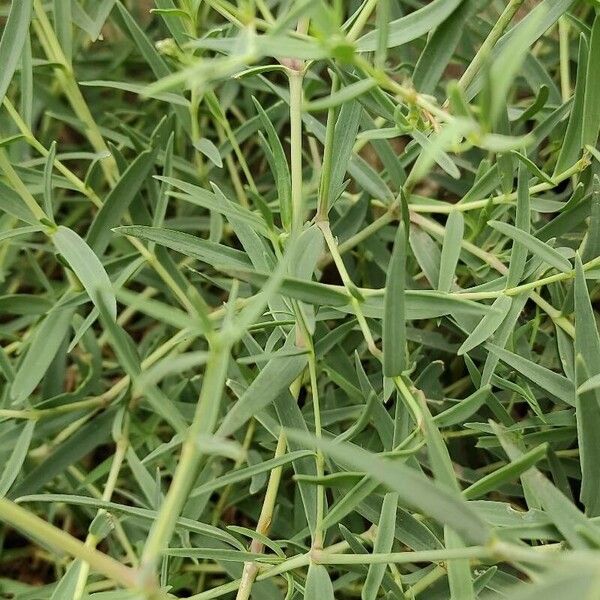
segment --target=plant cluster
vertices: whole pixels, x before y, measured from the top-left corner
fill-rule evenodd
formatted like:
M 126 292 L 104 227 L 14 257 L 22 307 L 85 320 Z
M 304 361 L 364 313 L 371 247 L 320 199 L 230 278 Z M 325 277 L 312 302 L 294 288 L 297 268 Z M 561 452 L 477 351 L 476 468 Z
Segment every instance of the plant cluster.
M 595 0 L 5 0 L 0 6 L 0 503 L 0 598 L 27 600 L 291 600 L 600 599 L 600 342 L 594 305 L 600 294 L 600 3 Z

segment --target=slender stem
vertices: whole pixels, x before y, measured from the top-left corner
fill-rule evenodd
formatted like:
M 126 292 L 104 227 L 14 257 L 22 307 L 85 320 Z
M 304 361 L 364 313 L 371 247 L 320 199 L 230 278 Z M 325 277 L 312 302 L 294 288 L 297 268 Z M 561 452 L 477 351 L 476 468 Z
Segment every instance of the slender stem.
M 50 524 L 18 505 L 4 498 L 0 498 L 0 520 L 21 531 L 29 537 L 39 540 L 88 563 L 92 569 L 128 588 L 140 590 L 140 582 L 136 571 L 119 563 L 114 559 L 86 545 L 66 532 Z M 153 578 L 148 578 L 144 589 L 150 593 L 155 593 L 157 589 L 156 582 Z
M 463 90 L 467 88 L 473 80 L 494 47 L 509 25 L 516 13 L 523 4 L 525 0 L 511 0 L 508 4 L 492 28 L 490 32 L 459 81 L 459 85 Z
M 534 292 L 529 296 L 552 320 L 555 324 L 565 331 L 573 339 L 576 331 L 570 321 L 538 294 Z M 464 240 L 460 243 L 463 248 L 489 265 L 502 275 L 508 273 L 508 268 L 500 261 L 496 257 L 468 241 Z M 435 235 L 442 236 L 445 234 L 445 228 L 438 223 L 419 215 L 411 213 L 411 221 Z
M 76 115 L 82 123 L 89 141 L 97 152 L 107 154 L 107 158 L 99 162 L 109 184 L 114 184 L 118 170 L 115 160 L 110 153 L 107 146 L 78 86 L 72 69 L 63 52 L 53 29 L 40 0 L 34 0 L 34 7 L 36 18 L 32 23 L 43 46 L 49 60 L 59 63 L 60 67 L 55 68 L 55 76 Z
M 305 211 L 302 184 L 303 175 L 302 172 L 302 124 L 303 70 L 289 69 L 288 75 L 289 79 L 290 105 L 290 139 L 291 149 L 290 161 L 291 165 L 292 225 L 292 232 L 297 232 L 301 229 L 305 216 Z
M 180 515 L 194 481 L 202 455 L 198 442 L 199 435 L 212 433 L 217 420 L 229 361 L 229 348 L 222 346 L 218 340 L 213 342 L 213 346 L 206 370 L 202 387 L 194 416 L 182 447 L 179 463 L 175 471 L 171 485 L 148 536 L 141 559 L 141 567 L 142 579 L 152 580 L 158 562 L 173 533 L 177 519 Z
M 401 376 L 397 376 L 393 378 L 393 380 L 395 386 L 411 412 L 413 416 L 413 418 L 419 430 L 423 421 L 422 410 L 418 402 L 413 395 Z
M 338 250 L 341 256 L 356 247 L 356 246 L 387 225 L 393 222 L 397 217 L 392 210 L 388 210 L 382 215 L 376 219 L 371 223 L 349 238 L 345 241 L 338 245 Z M 319 261 L 318 266 L 322 269 L 333 261 L 331 254 L 326 254 Z
M 268 534 L 272 522 L 282 471 L 282 467 L 277 467 L 271 470 L 263 504 L 261 510 L 256 529 L 257 533 L 264 535 Z M 248 600 L 251 593 L 254 581 L 259 571 L 259 565 L 255 562 L 245 562 L 243 571 L 239 588 L 236 596 L 236 600 Z M 286 447 L 286 439 L 285 435 L 282 431 L 279 436 L 274 458 L 284 455 Z M 252 553 L 263 553 L 264 545 L 260 540 L 256 538 L 252 540 L 249 551 Z
M 101 499 L 106 502 L 110 501 L 112 497 L 129 442 L 128 435 L 129 421 L 127 414 L 123 426 L 123 431 L 120 436 L 116 441 L 115 453 L 112 460 L 111 466 Z M 85 592 L 85 588 L 90 570 L 90 566 L 88 562 L 82 562 L 80 568 L 73 596 L 73 600 L 81 600 Z M 100 540 L 93 532 L 89 532 L 85 541 L 85 546 L 95 549 Z M 99 509 L 97 513 L 97 517 L 108 512 L 104 509 Z
M 560 83 L 563 102 L 568 101 L 571 96 L 570 58 L 569 47 L 570 42 L 569 37 L 570 28 L 568 20 L 564 17 L 561 17 L 558 22 L 559 30 L 559 43 L 560 65 Z
M 550 284 L 575 278 L 575 270 L 564 272 L 554 274 L 541 279 L 519 285 L 511 288 L 507 288 L 503 290 L 487 292 L 462 292 L 456 295 L 463 298 L 467 298 L 472 300 L 489 299 L 497 298 L 502 295 L 511 296 L 515 296 L 527 291 Z M 584 271 L 590 270 L 600 265 L 600 256 L 582 265 Z
M 42 208 L 40 207 L 35 199 L 16 172 L 9 160 L 4 149 L 0 148 L 0 170 L 3 171 L 9 182 L 19 195 L 31 212 L 33 217 L 34 217 L 38 220 L 49 220 Z
M 350 278 L 330 228 L 328 221 L 319 221 L 318 225 L 322 232 L 332 258 L 337 268 L 345 288 L 350 297 L 350 301 L 369 350 L 374 357 L 380 359 L 382 354 L 376 345 L 369 327 L 364 316 L 360 303 L 363 299 L 360 291 Z
M 322 564 L 335 565 L 368 564 L 405 564 L 423 562 L 432 562 L 465 559 L 488 559 L 494 556 L 492 549 L 484 546 L 474 546 L 461 548 L 404 552 L 360 554 L 336 554 L 325 552 L 313 554 L 313 561 Z
M 379 0 L 367 0 L 346 36 L 348 40 L 355 41 L 360 35 L 369 19 L 379 2 Z
M 19 130 L 29 144 L 45 158 L 49 155 L 49 151 L 41 144 L 13 106 L 9 99 L 6 96 L 3 101 L 3 105 Z M 93 189 L 88 186 L 57 158 L 54 158 L 54 165 L 59 172 L 83 194 L 89 198 L 98 208 L 102 206 L 102 202 Z
M 309 355 L 309 370 L 315 426 L 315 436 L 318 440 L 322 438 L 321 411 L 318 387 L 316 358 L 313 346 Z M 312 547 L 315 549 L 322 549 L 324 540 L 324 533 L 323 526 L 325 506 L 325 490 L 324 486 L 319 484 L 317 487 L 317 501 L 316 514 L 315 533 Z M 316 454 L 316 473 L 318 478 L 322 478 L 324 474 L 325 457 L 322 451 L 318 450 Z
M 515 202 L 517 198 L 517 191 L 509 194 L 501 194 L 493 197 L 471 202 L 451 204 L 417 204 L 413 203 L 409 204 L 409 209 L 414 213 L 426 213 L 449 214 L 452 212 L 462 212 L 484 208 L 490 203 L 494 205 L 511 204 Z M 529 190 L 530 194 L 535 194 L 553 189 L 562 182 L 579 173 L 585 169 L 590 164 L 588 156 L 584 156 L 571 167 L 562 173 L 554 177 L 551 183 L 543 182 L 530 187 Z

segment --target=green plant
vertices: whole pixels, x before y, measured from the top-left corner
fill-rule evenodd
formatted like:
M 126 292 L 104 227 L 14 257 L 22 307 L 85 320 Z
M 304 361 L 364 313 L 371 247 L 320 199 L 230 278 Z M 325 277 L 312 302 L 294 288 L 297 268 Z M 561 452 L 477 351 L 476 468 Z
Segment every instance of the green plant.
M 51 0 L 4 1 L 0 52 L 0 284 L 2 401 L 0 405 L 0 518 L 2 522 L 1 598 L 99 600 L 188 598 L 345 599 L 598 598 L 600 555 L 600 342 L 595 315 L 600 269 L 600 77 L 600 18 L 597 1 L 571 0 L 294 0 Z

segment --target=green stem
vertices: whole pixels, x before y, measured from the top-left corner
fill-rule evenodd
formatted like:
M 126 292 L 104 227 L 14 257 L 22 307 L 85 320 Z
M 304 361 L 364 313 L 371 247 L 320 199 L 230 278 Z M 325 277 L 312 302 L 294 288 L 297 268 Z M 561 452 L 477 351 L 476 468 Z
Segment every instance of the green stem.
M 44 220 L 48 221 L 49 220 L 47 216 L 23 182 L 14 169 L 6 154 L 5 150 L 0 148 L 0 170 L 3 171 L 10 184 L 17 192 L 32 214 L 38 221 Z
M 141 559 L 142 579 L 152 581 L 154 572 L 162 553 L 170 541 L 177 519 L 180 515 L 196 475 L 202 455 L 198 440 L 202 434 L 211 434 L 214 430 L 218 417 L 229 360 L 229 348 L 220 345 L 220 341 L 215 339 L 207 366 L 202 387 L 194 416 L 182 447 L 179 463 L 175 471 L 171 485 L 148 536 Z
M 368 20 L 380 1 L 378 0 L 367 0 L 346 36 L 348 40 L 355 41 L 361 34 Z
M 486 559 L 491 558 L 495 555 L 490 548 L 483 546 L 473 546 L 461 548 L 404 552 L 360 554 L 335 554 L 327 552 L 313 553 L 313 561 L 320 564 L 335 565 L 370 564 L 406 564 L 422 562 L 433 562 L 464 559 Z
M 311 351 L 309 355 L 309 368 L 310 382 L 312 394 L 313 410 L 315 425 L 315 436 L 318 440 L 322 438 L 321 411 L 318 387 L 316 359 L 311 339 Z M 325 505 L 325 490 L 324 486 L 319 484 L 317 487 L 317 498 L 315 531 L 312 549 L 322 549 L 324 540 L 324 530 L 323 526 Z M 321 479 L 324 475 L 325 458 L 322 451 L 318 450 L 316 454 L 316 469 L 317 477 Z
M 509 194 L 503 194 L 488 198 L 463 204 L 459 203 L 443 205 L 444 204 L 409 204 L 409 209 L 414 213 L 425 213 L 448 214 L 455 212 L 462 212 L 485 208 L 490 203 L 494 205 L 511 204 L 515 202 L 517 198 L 517 191 Z M 544 182 L 529 187 L 529 194 L 535 194 L 553 189 L 562 182 L 579 173 L 589 166 L 590 162 L 588 156 L 584 156 L 571 167 L 562 173 L 556 176 L 552 179 L 552 183 Z
M 381 358 L 381 352 L 375 343 L 371 332 L 361 307 L 362 295 L 358 288 L 353 282 L 350 277 L 338 249 L 337 244 L 334 238 L 328 221 L 321 221 L 317 223 L 322 232 L 332 258 L 336 266 L 345 288 L 350 297 L 350 301 L 369 350 L 373 356 L 379 359 Z
M 571 96 L 570 64 L 569 47 L 569 31 L 570 29 L 568 20 L 564 17 L 561 17 L 558 24 L 559 28 L 559 44 L 560 66 L 560 83 L 563 102 L 567 102 Z
M 565 331 L 573 339 L 576 331 L 570 321 L 538 294 L 534 292 L 529 296 L 552 320 L 555 324 Z M 508 268 L 493 255 L 489 253 L 468 241 L 462 240 L 461 246 L 470 253 L 479 258 L 498 272 L 503 275 L 508 272 Z M 419 215 L 411 213 L 411 221 L 427 231 L 439 237 L 443 237 L 445 233 L 445 228 L 438 223 Z
M 96 152 L 108 154 L 107 158 L 99 162 L 109 184 L 113 185 L 116 180 L 118 169 L 115 160 L 110 153 L 107 146 L 80 90 L 71 67 L 64 54 L 40 0 L 34 0 L 34 7 L 36 19 L 33 23 L 34 28 L 49 60 L 59 63 L 60 67 L 55 68 L 55 76 L 77 117 L 83 124 L 86 136 Z
M 305 215 L 305 211 L 302 184 L 303 175 L 302 172 L 302 108 L 303 86 L 303 70 L 289 69 L 288 73 L 289 81 L 290 105 L 290 139 L 291 149 L 290 161 L 291 165 L 292 225 L 292 232 L 299 232 L 304 221 Z
M 101 499 L 107 502 L 111 500 L 117 481 L 118 476 L 122 465 L 129 442 L 128 436 L 129 422 L 128 414 L 123 425 L 123 431 L 116 443 L 115 453 L 112 460 L 111 466 Z M 73 600 L 80 600 L 83 598 L 90 569 L 90 564 L 87 562 L 83 562 L 80 567 L 78 577 L 73 596 Z M 100 540 L 94 533 L 89 532 L 85 541 L 85 545 L 90 548 L 95 548 Z M 97 511 L 97 516 L 107 512 L 104 508 Z
M 4 498 L 0 498 L 0 520 L 19 530 L 29 537 L 43 542 L 73 557 L 87 562 L 93 570 L 111 579 L 127 588 L 140 590 L 140 582 L 136 571 L 119 563 L 114 559 L 86 545 L 66 532 L 50 524 L 16 504 Z M 157 584 L 153 578 L 149 578 L 144 589 L 149 593 L 157 593 Z
M 460 88 L 464 90 L 469 86 L 494 47 L 509 25 L 516 13 L 523 4 L 525 0 L 511 0 L 502 13 L 478 51 L 459 81 Z
M 26 140 L 39 154 L 45 158 L 49 155 L 49 151 L 38 141 L 31 130 L 16 110 L 8 98 L 6 96 L 3 101 L 4 106 L 17 127 Z M 102 202 L 93 189 L 88 186 L 58 159 L 54 158 L 54 165 L 59 172 L 83 194 L 89 198 L 99 209 L 102 205 Z
M 270 471 L 269 479 L 263 503 L 257 525 L 256 532 L 262 535 L 268 535 L 273 518 L 282 471 L 282 467 L 278 467 Z M 250 597 L 254 581 L 259 571 L 259 565 L 255 562 L 248 562 L 244 564 L 244 568 L 235 600 L 248 600 Z M 285 435 L 282 431 L 279 436 L 274 458 L 281 456 L 285 453 L 286 445 L 286 439 Z M 256 538 L 252 540 L 249 551 L 256 554 L 263 552 L 265 546 Z

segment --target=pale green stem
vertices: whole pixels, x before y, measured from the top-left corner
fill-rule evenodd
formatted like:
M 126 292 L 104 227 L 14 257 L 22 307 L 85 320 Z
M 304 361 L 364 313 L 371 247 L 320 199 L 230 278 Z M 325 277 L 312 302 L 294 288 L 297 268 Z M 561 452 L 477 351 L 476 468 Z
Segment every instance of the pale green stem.
M 168 545 L 175 527 L 176 522 L 187 499 L 188 494 L 195 479 L 202 455 L 199 445 L 199 437 L 203 434 L 212 434 L 217 420 L 229 361 L 229 348 L 221 346 L 218 340 L 213 342 L 210 359 L 207 364 L 201 391 L 194 416 L 182 447 L 179 463 L 175 471 L 171 485 L 148 536 L 141 559 L 142 580 L 153 579 L 155 570 L 162 553 Z
M 355 41 L 360 35 L 369 19 L 379 2 L 379 0 L 367 0 L 346 36 L 348 40 Z
M 35 19 L 33 23 L 34 28 L 49 60 L 59 63 L 60 67 L 55 68 L 55 76 L 76 115 L 82 123 L 89 141 L 97 152 L 108 154 L 107 158 L 100 161 L 100 165 L 109 184 L 114 184 L 118 170 L 116 163 L 109 150 L 78 86 L 73 72 L 63 52 L 40 0 L 34 0 Z
M 28 143 L 41 155 L 45 158 L 49 155 L 49 151 L 38 141 L 31 130 L 16 110 L 8 98 L 5 97 L 3 102 L 4 106 L 17 127 Z M 54 167 L 71 183 L 83 194 L 89 198 L 99 209 L 102 205 L 102 202 L 93 189 L 88 186 L 57 158 L 54 158 Z
M 328 221 L 319 221 L 317 224 L 322 232 L 330 254 L 337 268 L 345 288 L 350 297 L 350 301 L 369 350 L 374 357 L 380 359 L 382 354 L 376 345 L 369 327 L 364 316 L 361 306 L 362 296 L 358 288 L 352 281 L 345 266 L 330 228 Z
M 290 152 L 292 199 L 292 232 L 299 232 L 304 221 L 305 216 L 305 212 L 302 181 L 303 176 L 302 171 L 302 124 L 303 70 L 288 69 L 290 100 L 290 141 L 291 147 Z
M 309 370 L 315 426 L 315 436 L 318 440 L 322 438 L 322 434 L 321 413 L 318 386 L 316 360 L 311 339 L 311 351 L 309 355 Z M 312 548 L 319 549 L 323 548 L 324 536 L 323 525 L 325 505 L 325 488 L 321 485 L 317 485 L 317 499 L 315 533 Z M 322 450 L 316 451 L 316 473 L 318 478 L 323 477 L 324 472 L 325 459 Z
M 125 455 L 127 447 L 129 443 L 128 436 L 128 417 L 124 424 L 124 431 L 116 443 L 115 453 L 112 460 L 111 466 L 101 500 L 108 502 L 111 500 Z M 73 600 L 81 600 L 85 592 L 85 588 L 90 570 L 90 566 L 88 562 L 83 562 L 80 567 L 78 577 L 73 596 Z M 91 532 L 86 536 L 85 545 L 91 548 L 95 548 L 100 540 L 97 536 Z M 104 508 L 97 511 L 97 516 L 107 512 Z
M 569 34 L 570 28 L 568 20 L 564 17 L 561 17 L 558 24 L 559 28 L 559 43 L 560 65 L 560 83 L 563 102 L 567 102 L 571 96 L 570 56 L 569 53 Z
M 123 565 L 107 555 L 87 546 L 82 542 L 64 531 L 50 524 L 18 505 L 4 498 L 0 498 L 0 519 L 33 539 L 40 540 L 56 549 L 89 563 L 91 569 L 111 579 L 127 588 L 140 590 L 140 582 L 136 571 Z M 157 584 L 154 578 L 147 578 L 144 590 L 154 594 L 157 590 Z
M 483 64 L 487 59 L 497 42 L 507 29 L 516 13 L 523 4 L 525 0 L 511 0 L 508 4 L 492 28 L 492 29 L 472 60 L 459 81 L 459 85 L 463 90 L 467 88 L 481 68 Z
M 282 471 L 282 467 L 277 467 L 271 470 L 264 499 L 256 529 L 257 533 L 267 536 L 271 526 L 277 498 Z M 236 600 L 249 600 L 254 581 L 259 571 L 259 565 L 255 562 L 246 562 L 244 566 L 239 588 L 236 596 Z M 286 439 L 285 435 L 282 431 L 279 436 L 274 458 L 284 455 L 286 447 Z M 253 539 L 248 550 L 252 553 L 261 553 L 264 549 L 264 545 L 257 539 Z
M 351 554 L 335 554 L 327 552 L 313 553 L 313 561 L 319 564 L 336 565 L 369 564 L 406 564 L 422 562 L 433 562 L 464 559 L 482 560 L 494 557 L 493 549 L 483 546 L 473 546 L 461 548 L 389 553 Z
M 423 421 L 422 411 L 417 400 L 416 400 L 401 376 L 397 376 L 393 378 L 393 380 L 395 386 L 411 412 L 418 429 L 420 429 Z
M 414 213 L 426 213 L 449 214 L 452 212 L 461 212 L 485 208 L 490 203 L 494 205 L 511 204 L 515 202 L 517 198 L 517 191 L 509 194 L 503 194 L 488 198 L 463 204 L 461 203 L 444 205 L 432 204 L 409 204 L 409 209 Z M 553 178 L 552 183 L 543 182 L 530 187 L 529 194 L 535 194 L 552 189 L 564 181 L 584 170 L 590 163 L 588 156 L 584 156 L 571 167 L 567 170 Z
M 536 288 L 545 286 L 550 284 L 575 278 L 575 270 L 557 273 L 537 280 L 519 285 L 511 288 L 507 288 L 503 290 L 486 292 L 463 292 L 456 294 L 457 297 L 466 298 L 472 300 L 493 299 L 503 295 L 510 296 L 516 296 L 524 292 L 530 291 Z M 600 257 L 598 257 L 582 265 L 584 271 L 590 270 L 600 265 Z
M 537 293 L 532 292 L 529 297 L 551 318 L 553 322 L 567 333 L 572 338 L 574 338 L 575 330 L 571 322 Z M 465 240 L 460 243 L 463 248 L 489 265 L 502 275 L 507 274 L 508 268 L 494 256 L 475 245 Z M 445 227 L 420 215 L 412 213 L 410 220 L 432 234 L 443 237 L 445 233 Z

